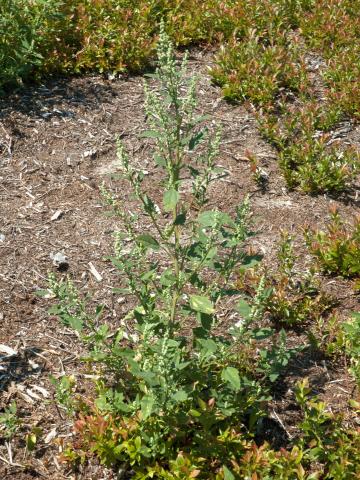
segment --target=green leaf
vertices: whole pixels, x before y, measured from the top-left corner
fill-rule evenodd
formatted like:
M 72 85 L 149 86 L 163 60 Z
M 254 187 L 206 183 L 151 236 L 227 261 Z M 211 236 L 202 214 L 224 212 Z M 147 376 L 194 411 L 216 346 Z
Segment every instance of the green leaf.
M 178 214 L 176 218 L 175 217 L 174 225 L 184 225 L 186 220 L 186 213 L 182 213 Z
M 270 383 L 271 381 L 272 383 L 276 381 L 278 379 L 279 375 L 279 373 L 270 373 L 269 376 Z
M 236 309 L 237 311 L 243 318 L 248 319 L 250 318 L 251 311 L 251 307 L 250 306 L 244 299 L 240 299 L 238 303 L 237 304 Z
M 263 258 L 263 256 L 259 254 L 257 255 L 245 255 L 242 262 L 240 269 L 243 270 L 250 268 L 252 268 L 258 264 Z
M 163 157 L 159 155 L 154 155 L 154 160 L 157 165 L 162 167 L 166 166 L 166 159 Z
M 251 337 L 257 340 L 263 340 L 268 338 L 273 335 L 274 331 L 274 329 L 268 328 L 255 328 L 257 329 L 253 329 L 251 333 Z
M 188 397 L 187 393 L 183 390 L 180 390 L 173 395 L 172 394 L 172 399 L 178 402 L 182 402 L 187 400 L 188 398 Z
M 215 313 L 215 310 L 211 300 L 206 297 L 195 295 L 191 295 L 190 298 L 190 305 L 192 309 L 198 312 L 204 313 L 209 315 Z
M 192 151 L 202 140 L 206 131 L 205 128 L 204 130 L 200 130 L 200 131 L 193 135 L 189 142 L 189 147 L 188 145 L 189 151 Z
M 202 350 L 207 354 L 213 354 L 217 351 L 218 347 L 215 341 L 211 339 L 204 339 L 200 338 L 199 337 L 198 342 L 201 346 Z
M 153 411 L 153 407 L 155 402 L 155 398 L 151 395 L 145 395 L 141 400 L 140 404 L 142 417 L 144 420 L 148 418 L 152 413 Z
M 160 246 L 157 240 L 152 236 L 148 234 L 142 234 L 137 237 L 138 242 L 142 244 L 142 245 L 146 247 L 151 248 L 154 250 L 158 250 Z
M 224 465 L 223 467 L 224 479 L 225 480 L 235 480 L 235 477 L 229 469 Z
M 140 138 L 158 138 L 162 136 L 161 132 L 154 130 L 146 130 L 148 131 L 144 131 L 140 136 Z
M 164 210 L 167 212 L 174 210 L 179 200 L 180 196 L 178 192 L 174 189 L 170 189 L 164 193 L 163 200 Z
M 239 391 L 241 386 L 239 373 L 237 369 L 233 367 L 227 367 L 225 368 L 224 368 L 221 374 L 221 378 L 225 381 L 230 384 L 230 385 L 235 391 Z
M 230 226 L 234 224 L 234 222 L 231 217 L 227 214 L 222 212 L 216 211 L 206 211 L 201 213 L 198 217 L 198 221 L 201 226 L 206 227 L 213 227 L 217 224 L 222 225 L 228 225 Z
M 37 441 L 37 437 L 35 433 L 31 433 L 27 435 L 26 436 L 26 447 L 29 452 L 31 452 L 35 449 Z
M 194 417 L 200 417 L 202 415 L 201 412 L 198 411 L 194 409 L 191 409 L 189 412 L 190 415 Z
M 71 316 L 66 315 L 65 317 L 64 315 L 64 322 L 76 331 L 81 332 L 83 328 L 83 323 L 81 319 L 77 317 Z

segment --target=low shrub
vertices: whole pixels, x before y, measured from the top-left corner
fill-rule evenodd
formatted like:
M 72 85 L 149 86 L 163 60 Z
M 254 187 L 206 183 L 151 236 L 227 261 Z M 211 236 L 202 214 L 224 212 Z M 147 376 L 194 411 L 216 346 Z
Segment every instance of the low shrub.
M 334 143 L 329 142 L 330 138 L 327 132 L 341 118 L 342 112 L 337 105 L 319 106 L 311 101 L 300 107 L 286 107 L 283 115 L 279 118 L 273 114 L 264 112 L 258 116 L 259 128 L 264 137 L 274 145 L 279 153 L 279 164 L 289 188 L 299 187 L 306 192 L 316 194 L 326 192 L 341 192 L 349 188 L 353 180 L 359 172 L 360 164 L 359 152 L 355 149 L 350 147 L 344 149 Z
M 318 261 L 320 266 L 325 273 L 339 275 L 349 278 L 356 278 L 360 276 L 360 221 L 357 217 L 352 225 L 348 224 L 343 221 L 338 211 L 334 208 L 331 213 L 330 221 L 327 225 L 327 231 L 307 227 L 305 230 L 305 238 L 311 254 L 315 256 Z
M 0 29 L 1 33 L 0 40 L 0 86 L 26 78 L 33 72 L 34 67 L 41 68 L 44 62 L 44 58 L 41 47 L 52 29 L 52 25 L 57 17 L 57 10 L 61 2 L 56 0 L 30 2 L 25 0 L 3 0 L 0 6 Z
M 311 269 L 298 273 L 294 268 L 297 260 L 293 248 L 293 238 L 286 232 L 282 232 L 278 253 L 278 266 L 275 272 L 271 272 L 261 267 L 247 270 L 242 272 L 236 285 L 252 294 L 262 275 L 264 276 L 266 288 L 270 291 L 265 303 L 264 309 L 269 315 L 271 320 L 276 326 L 292 327 L 312 323 L 318 323 L 331 312 L 335 304 L 335 300 L 321 291 L 320 285 L 315 276 L 315 272 Z
M 210 72 L 216 84 L 222 86 L 224 97 L 229 100 L 248 100 L 256 105 L 270 108 L 277 96 L 286 89 L 302 94 L 306 93 L 308 86 L 307 74 L 302 57 L 295 43 L 287 41 L 284 33 L 279 33 L 279 37 L 276 42 L 266 43 L 256 34 L 256 30 L 251 29 L 245 39 L 233 41 L 222 46 L 216 58 L 217 66 Z

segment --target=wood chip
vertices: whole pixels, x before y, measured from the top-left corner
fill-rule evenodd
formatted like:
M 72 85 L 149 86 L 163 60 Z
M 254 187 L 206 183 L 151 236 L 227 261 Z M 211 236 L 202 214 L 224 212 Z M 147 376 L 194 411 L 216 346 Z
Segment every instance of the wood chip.
M 57 220 L 63 215 L 63 211 L 61 210 L 57 210 L 52 216 L 50 220 L 52 221 L 56 221 Z
M 19 353 L 11 348 L 5 345 L 4 344 L 0 344 L 0 353 L 4 353 L 10 356 L 16 355 Z
M 103 278 L 92 263 L 93 262 L 89 262 L 89 269 L 92 274 L 95 278 L 97 282 L 101 282 L 103 279 Z
M 46 436 L 44 439 L 44 442 L 47 444 L 51 442 L 57 435 L 57 431 L 56 428 L 53 428 Z

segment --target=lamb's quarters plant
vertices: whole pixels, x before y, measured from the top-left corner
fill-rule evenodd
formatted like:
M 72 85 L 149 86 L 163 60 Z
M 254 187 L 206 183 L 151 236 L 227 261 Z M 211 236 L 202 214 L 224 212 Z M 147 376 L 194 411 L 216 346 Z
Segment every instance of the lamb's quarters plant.
M 294 327 L 312 322 L 319 322 L 331 312 L 335 305 L 335 299 L 331 297 L 322 291 L 313 267 L 299 273 L 295 267 L 298 259 L 294 253 L 293 238 L 288 232 L 282 231 L 278 251 L 278 265 L 275 272 L 261 266 L 241 271 L 236 284 L 238 288 L 243 289 L 252 294 L 262 275 L 267 288 L 270 292 L 265 303 L 265 310 L 269 315 L 272 322 L 276 325 L 286 327 Z
M 190 478 L 202 470 L 201 478 L 232 478 L 233 460 L 241 457 L 247 441 L 253 439 L 260 418 L 266 414 L 266 401 L 270 396 L 272 384 L 286 367 L 294 350 L 287 349 L 285 332 L 261 327 L 264 305 L 270 293 L 261 278 L 252 298 L 245 298 L 242 292 L 233 288 L 234 272 L 254 265 L 260 258 L 246 250 L 246 240 L 251 236 L 249 204 L 247 198 L 237 207 L 234 215 L 215 210 L 208 210 L 208 188 L 218 175 L 216 162 L 220 141 L 220 131 L 206 124 L 196 109 L 196 80 L 186 75 L 187 58 L 177 67 L 171 44 L 162 26 L 158 50 L 159 65 L 152 78 L 158 88 L 154 90 L 145 84 L 145 114 L 149 128 L 141 136 L 152 140 L 154 162 L 160 175 L 161 198 L 151 198 L 147 190 L 145 172 L 134 166 L 123 145 L 118 139 L 119 176 L 131 186 L 138 214 L 116 198 L 105 186 L 101 188 L 104 200 L 119 219 L 120 229 L 115 235 L 115 255 L 110 259 L 120 273 L 120 288 L 114 290 L 134 299 L 136 306 L 121 320 L 126 327 L 113 329 L 101 320 L 102 306 L 92 314 L 70 280 L 59 282 L 51 276 L 48 290 L 43 293 L 57 298 L 58 302 L 50 311 L 75 330 L 88 347 L 87 361 L 97 365 L 97 398 L 79 402 L 76 429 L 84 456 L 97 455 L 106 465 L 121 464 L 136 472 L 135 478 L 156 478 L 154 471 L 162 472 L 158 478 Z M 221 314 L 227 319 L 232 314 L 232 325 L 219 333 Z M 70 385 L 65 384 L 65 393 L 60 391 L 62 401 L 67 408 Z M 183 461 L 186 474 L 172 477 L 169 472 L 182 468 Z M 184 180 L 190 177 L 191 185 Z
M 355 218 L 352 224 L 344 221 L 336 208 L 332 208 L 330 216 L 330 220 L 326 226 L 326 230 L 322 230 L 308 227 L 305 228 L 304 234 L 310 253 L 315 256 L 321 268 L 325 273 L 337 275 L 350 278 L 360 278 L 360 218 Z

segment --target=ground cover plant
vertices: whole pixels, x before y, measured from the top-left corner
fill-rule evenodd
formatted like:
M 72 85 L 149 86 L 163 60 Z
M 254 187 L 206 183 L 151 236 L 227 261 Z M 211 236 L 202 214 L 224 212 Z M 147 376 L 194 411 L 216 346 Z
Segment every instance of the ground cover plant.
M 360 266 L 359 262 L 360 254 L 360 223 L 358 218 L 354 219 L 353 225 L 344 223 L 338 211 L 334 208 L 331 213 L 330 220 L 327 225 L 327 232 L 317 229 L 305 228 L 305 237 L 310 251 L 317 259 L 321 267 L 325 273 L 339 275 L 346 277 L 360 278 Z
M 341 192 L 349 188 L 359 172 L 359 154 L 356 149 L 349 147 L 344 149 L 335 143 L 330 141 L 329 131 L 341 117 L 341 113 L 337 108 L 319 105 L 312 100 L 299 107 L 286 107 L 282 117 L 264 112 L 259 115 L 259 125 L 262 133 L 277 149 L 279 153 L 279 164 L 289 188 L 299 187 L 304 191 L 309 193 L 336 192 Z
M 264 310 L 269 316 L 274 325 L 281 326 L 285 328 L 302 326 L 310 322 L 316 324 L 327 318 L 337 301 L 321 290 L 314 267 L 300 272 L 296 270 L 297 257 L 294 252 L 293 237 L 287 232 L 282 232 L 278 250 L 278 265 L 276 271 L 269 271 L 260 265 L 254 268 L 241 272 L 238 281 L 238 286 L 254 295 L 259 280 L 263 278 L 269 293 L 264 303 Z

